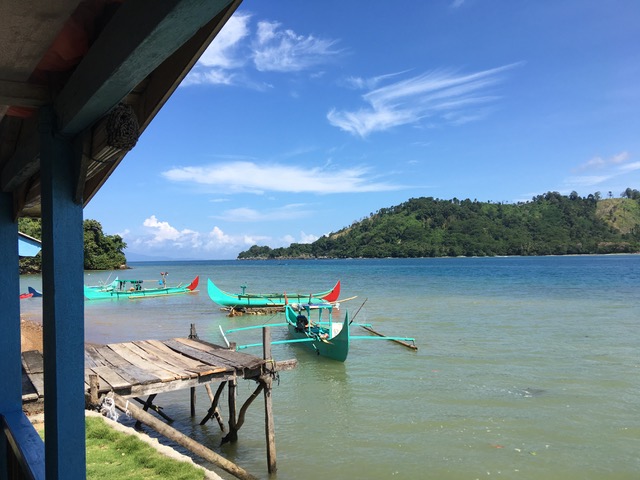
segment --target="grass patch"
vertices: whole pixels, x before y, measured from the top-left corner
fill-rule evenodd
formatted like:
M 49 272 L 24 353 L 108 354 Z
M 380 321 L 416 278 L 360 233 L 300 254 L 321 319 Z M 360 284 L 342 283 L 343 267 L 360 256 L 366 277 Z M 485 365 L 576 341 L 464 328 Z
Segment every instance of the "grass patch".
M 88 479 L 103 479 L 126 478 L 130 480 L 164 479 L 169 478 L 173 480 L 201 480 L 205 478 L 204 472 L 191 464 L 166 457 L 149 445 L 134 436 L 117 431 L 112 428 L 100 417 L 86 417 L 86 474 Z M 37 430 L 44 439 L 44 428 Z

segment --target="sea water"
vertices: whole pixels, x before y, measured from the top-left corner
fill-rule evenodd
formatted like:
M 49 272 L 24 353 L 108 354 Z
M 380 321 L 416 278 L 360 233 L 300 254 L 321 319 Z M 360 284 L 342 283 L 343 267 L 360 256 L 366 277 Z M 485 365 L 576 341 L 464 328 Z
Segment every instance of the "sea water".
M 222 345 L 219 329 L 283 321 L 282 315 L 229 317 L 207 298 L 207 277 L 224 290 L 236 292 L 245 284 L 248 292 L 282 291 L 309 293 L 327 290 L 341 279 L 341 298 L 358 297 L 342 303 L 340 310 L 386 334 L 416 337 L 417 352 L 387 341 L 354 341 L 345 364 L 319 357 L 298 345 L 273 346 L 273 355 L 276 360 L 298 359 L 296 370 L 281 372 L 273 390 L 277 457 L 277 479 L 478 479 L 482 478 L 584 480 L 640 479 L 640 255 L 602 256 L 284 261 L 233 261 L 133 263 L 130 271 L 85 273 L 86 284 L 110 281 L 113 277 L 143 279 L 148 287 L 156 285 L 162 271 L 169 271 L 168 284 L 187 283 L 200 274 L 199 294 L 135 300 L 86 301 L 85 306 L 85 340 L 100 343 L 187 336 L 193 322 L 201 338 Z M 155 399 L 174 420 L 174 426 L 261 478 L 267 478 L 262 395 L 250 406 L 237 443 L 220 446 L 224 434 L 214 421 L 199 426 L 210 404 L 204 388 L 198 390 L 196 419 L 189 418 L 189 390 L 160 395 Z M 42 305 L 41 299 L 21 300 L 22 312 L 37 320 Z M 239 381 L 238 408 L 257 386 L 253 381 Z M 22 276 L 21 287 L 41 287 L 40 276 Z M 239 343 L 255 340 L 250 333 L 237 333 L 230 339 Z M 273 339 L 286 339 L 284 330 L 273 328 Z M 352 335 L 366 335 L 365 331 L 352 324 Z M 220 402 L 225 421 L 227 400 L 223 397 Z

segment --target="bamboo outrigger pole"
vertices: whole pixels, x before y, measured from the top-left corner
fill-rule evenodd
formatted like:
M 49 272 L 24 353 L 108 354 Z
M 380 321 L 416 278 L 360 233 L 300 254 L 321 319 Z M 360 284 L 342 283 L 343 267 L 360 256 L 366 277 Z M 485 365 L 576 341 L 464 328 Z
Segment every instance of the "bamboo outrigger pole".
M 360 325 L 361 327 L 371 333 L 380 337 L 388 338 L 390 340 L 401 345 L 411 349 L 413 350 L 417 350 L 419 348 L 415 345 L 407 342 L 403 340 L 392 338 L 385 335 L 381 333 L 376 331 L 372 328 L 368 326 L 361 324 Z
M 413 350 L 417 350 L 419 348 L 414 344 L 412 344 L 400 339 L 389 337 L 381 333 L 376 331 L 369 325 L 357 324 L 358 325 L 367 331 L 377 336 L 381 337 L 386 338 L 405 347 Z M 365 300 L 356 312 L 350 322 L 350 326 L 355 319 L 355 318 L 366 302 L 367 302 L 368 298 L 365 299 Z
M 351 325 L 355 319 L 359 312 L 367 301 L 368 299 L 367 297 L 358 309 L 350 321 L 349 325 Z

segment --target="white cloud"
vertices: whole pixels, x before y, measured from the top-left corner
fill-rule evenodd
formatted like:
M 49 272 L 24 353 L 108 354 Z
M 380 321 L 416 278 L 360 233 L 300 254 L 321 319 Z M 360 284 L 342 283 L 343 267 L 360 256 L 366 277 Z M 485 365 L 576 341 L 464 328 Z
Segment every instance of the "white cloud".
M 272 248 L 283 247 L 289 247 L 293 243 L 304 244 L 308 244 L 312 243 L 321 237 L 311 234 L 306 234 L 305 232 L 301 231 L 298 238 L 293 235 L 289 234 L 285 235 L 279 239 L 271 241 Z
M 258 25 L 257 34 L 253 46 L 253 59 L 257 71 L 292 72 L 301 71 L 325 63 L 327 59 L 341 52 L 332 48 L 338 41 L 317 38 L 312 35 L 300 35 L 289 29 L 282 29 L 280 23 L 276 22 L 260 21 Z
M 224 187 L 224 191 L 231 193 L 247 193 L 262 194 L 266 191 L 325 194 L 374 192 L 398 190 L 405 187 L 385 182 L 378 182 L 371 176 L 368 168 L 360 166 L 333 170 L 316 167 L 306 167 L 298 165 L 271 164 L 261 165 L 248 161 L 233 161 L 207 166 L 190 166 L 175 168 L 161 173 L 169 181 Z
M 245 56 L 242 52 L 242 42 L 249 34 L 249 27 L 250 15 L 244 14 L 236 14 L 231 16 L 225 25 L 200 58 L 194 68 L 182 83 L 183 86 L 195 84 L 222 84 L 229 85 L 235 83 L 238 77 L 228 71 L 244 66 Z
M 300 239 L 298 243 L 310 244 L 319 239 L 321 237 L 311 234 L 306 234 L 305 232 L 301 232 L 300 235 Z
M 632 162 L 634 163 L 627 164 L 619 167 L 620 172 L 623 173 L 628 173 L 633 171 L 640 170 L 640 162 Z
M 241 14 L 231 16 L 223 28 L 197 62 L 206 67 L 216 67 L 226 69 L 236 68 L 243 65 L 244 60 L 235 53 L 240 42 L 249 35 L 249 25 L 250 15 Z
M 565 188 L 569 188 L 574 189 L 582 187 L 592 187 L 600 184 L 606 181 L 611 179 L 614 175 L 599 175 L 601 176 L 594 175 L 586 176 L 575 176 L 568 178 L 565 182 Z
M 187 256 L 194 256 L 195 251 L 200 258 L 203 254 L 209 255 L 213 258 L 235 258 L 238 252 L 247 248 L 268 237 L 240 235 L 235 236 L 226 234 L 217 225 L 209 232 L 200 232 L 187 228 L 180 231 L 168 222 L 158 220 L 156 215 L 152 215 L 142 223 L 148 233 L 136 237 L 128 231 L 126 240 L 129 246 L 129 250 L 143 254 L 155 256 L 160 255 L 176 258 Z
M 219 214 L 212 217 L 219 220 L 223 220 L 231 222 L 268 222 L 298 219 L 312 216 L 315 211 L 304 204 L 290 204 L 277 208 L 266 209 L 262 212 L 254 209 L 243 207 L 226 210 Z
M 290 235 L 284 235 L 278 239 L 269 236 L 244 234 L 230 235 L 217 226 L 206 232 L 200 232 L 187 228 L 179 230 L 166 221 L 160 221 L 155 215 L 151 215 L 142 224 L 147 234 L 135 235 L 129 230 L 125 230 L 128 252 L 149 256 L 165 256 L 171 258 L 236 258 L 238 253 L 254 245 L 270 245 L 274 248 L 280 246 L 285 247 L 293 243 L 311 243 L 320 237 L 301 231 L 297 237 Z M 252 211 L 248 209 L 236 209 L 245 211 L 245 220 L 290 220 L 304 215 L 311 216 L 315 213 L 303 204 L 290 204 L 278 209 L 273 209 L 262 212 Z
M 248 68 L 252 66 L 259 72 L 298 72 L 321 65 L 341 52 L 335 49 L 336 40 L 323 39 L 310 35 L 301 35 L 289 29 L 283 29 L 280 23 L 264 21 L 258 22 L 255 32 L 251 28 L 251 15 L 235 13 L 227 22 L 184 80 L 182 86 L 202 84 L 225 85 L 239 85 L 259 90 L 268 90 L 271 85 L 250 80 Z M 315 72 L 316 76 L 324 72 Z
M 597 170 L 603 172 L 598 175 L 578 175 L 572 176 L 565 180 L 564 185 L 569 189 L 575 189 L 579 187 L 594 187 L 613 180 L 624 175 L 640 170 L 640 162 L 636 162 L 626 163 L 631 157 L 628 152 L 624 151 L 605 159 L 597 156 L 590 159 L 578 167 L 575 171 L 578 172 L 589 170 Z
M 355 86 L 366 86 L 371 89 L 361 97 L 367 105 L 354 111 L 331 109 L 327 115 L 330 124 L 350 133 L 363 137 L 377 131 L 383 131 L 396 126 L 418 123 L 425 118 L 432 117 L 450 124 L 459 124 L 483 118 L 489 110 L 485 106 L 496 101 L 500 97 L 489 94 L 490 88 L 495 86 L 503 80 L 502 74 L 520 64 L 518 63 L 469 74 L 458 74 L 452 71 L 436 70 L 378 87 L 372 87 L 382 83 L 399 74 L 394 74 L 376 77 L 370 80 L 351 78 L 350 83 Z
M 186 248 L 199 248 L 202 244 L 200 233 L 189 229 L 179 230 L 169 224 L 168 222 L 160 221 L 153 215 L 142 222 L 144 226 L 151 235 L 137 240 L 135 245 L 144 245 L 151 248 L 165 246 L 169 244 L 179 249 Z
M 577 172 L 582 171 L 595 169 L 599 169 L 614 165 L 619 165 L 627 161 L 631 157 L 627 151 L 623 151 L 617 154 L 616 154 L 611 157 L 607 158 L 603 158 L 599 156 L 593 157 L 581 165 L 576 169 Z

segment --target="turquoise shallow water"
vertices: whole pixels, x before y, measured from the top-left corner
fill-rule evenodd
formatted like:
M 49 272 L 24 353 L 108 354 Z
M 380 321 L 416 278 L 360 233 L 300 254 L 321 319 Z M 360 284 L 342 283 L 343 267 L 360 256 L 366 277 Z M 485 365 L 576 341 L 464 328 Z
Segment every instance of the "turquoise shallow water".
M 207 276 L 225 290 L 237 291 L 242 283 L 254 291 L 322 291 L 342 280 L 342 297 L 359 296 L 341 306 L 353 315 L 367 298 L 356 319 L 390 335 L 415 336 L 419 350 L 415 353 L 393 343 L 376 341 L 354 343 L 345 364 L 319 358 L 295 345 L 273 346 L 275 359 L 298 358 L 298 369 L 282 373 L 273 393 L 279 479 L 361 478 L 366 479 L 465 479 L 488 478 L 529 479 L 640 479 L 640 256 L 592 256 L 578 257 L 481 258 L 262 262 L 215 261 L 135 264 L 125 275 L 150 281 L 168 269 L 168 283 L 188 282 L 198 273 L 201 277 L 200 294 L 157 299 L 86 302 L 85 339 L 102 343 L 188 335 L 190 323 L 195 323 L 201 338 L 221 344 L 218 324 L 226 329 L 250 323 L 282 321 L 282 317 L 226 317 L 206 295 Z M 201 428 L 197 423 L 206 414 L 208 399 L 201 389 L 196 420 L 189 419 L 189 391 L 160 395 L 156 401 L 176 420 L 176 426 L 263 479 L 267 478 L 262 399 L 251 405 L 237 445 L 218 446 L 223 435 L 213 423 Z M 42 303 L 37 299 L 22 300 L 23 313 L 37 317 Z M 254 392 L 254 383 L 240 382 L 239 402 Z M 109 272 L 86 274 L 87 284 L 108 279 Z M 21 286 L 39 286 L 40 277 L 23 276 Z M 273 331 L 274 338 L 285 338 L 283 331 Z M 352 334 L 366 334 L 352 326 Z M 234 337 L 241 344 L 247 337 Z

